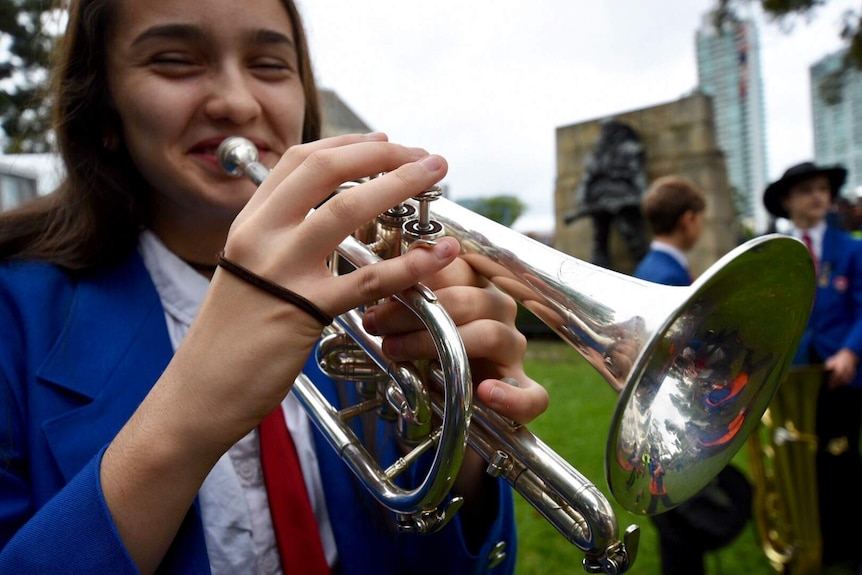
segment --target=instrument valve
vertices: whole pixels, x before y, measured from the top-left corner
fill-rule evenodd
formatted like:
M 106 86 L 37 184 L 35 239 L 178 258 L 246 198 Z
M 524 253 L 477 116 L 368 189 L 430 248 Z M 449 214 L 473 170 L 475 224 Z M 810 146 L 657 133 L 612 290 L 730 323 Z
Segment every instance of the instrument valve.
M 412 198 L 418 202 L 418 218 L 405 222 L 404 227 L 405 242 L 409 244 L 418 240 L 432 240 L 443 236 L 443 226 L 438 222 L 431 219 L 430 208 L 430 203 L 442 196 L 442 188 L 438 185 L 434 185 L 429 189 Z

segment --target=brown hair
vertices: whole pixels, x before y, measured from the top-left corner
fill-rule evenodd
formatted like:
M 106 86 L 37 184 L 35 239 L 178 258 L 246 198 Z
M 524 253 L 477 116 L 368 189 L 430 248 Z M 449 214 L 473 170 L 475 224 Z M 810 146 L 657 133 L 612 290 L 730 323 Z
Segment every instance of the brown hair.
M 110 0 L 71 0 L 68 7 L 68 25 L 56 55 L 50 93 L 53 109 L 53 124 L 58 150 L 64 164 L 65 178 L 56 190 L 21 207 L 0 215 L 0 259 L 37 259 L 53 263 L 72 272 L 84 273 L 116 263 L 134 249 L 140 229 L 148 224 L 150 215 L 148 187 L 123 146 L 113 151 L 103 144 L 105 133 L 119 133 L 119 120 L 112 111 L 106 71 L 105 42 L 115 17 L 115 4 Z M 292 0 L 281 0 L 293 24 L 306 106 L 303 129 L 303 142 L 319 139 L 321 127 L 320 106 L 305 33 L 299 13 Z
M 704 211 L 706 207 L 705 197 L 701 189 L 692 182 L 680 176 L 666 176 L 657 179 L 651 184 L 644 196 L 642 203 L 642 213 L 653 235 L 666 235 L 672 233 L 676 228 L 681 217 L 688 211 L 699 213 Z

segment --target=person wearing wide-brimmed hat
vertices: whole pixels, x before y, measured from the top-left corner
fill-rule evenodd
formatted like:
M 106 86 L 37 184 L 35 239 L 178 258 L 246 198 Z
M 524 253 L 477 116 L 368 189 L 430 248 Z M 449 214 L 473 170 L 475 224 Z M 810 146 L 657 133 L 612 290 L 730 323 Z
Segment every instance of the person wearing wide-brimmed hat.
M 811 314 L 793 364 L 821 364 L 824 369 L 824 381 L 817 400 L 816 428 L 818 437 L 817 474 L 824 564 L 855 562 L 857 570 L 862 556 L 858 544 L 862 529 L 858 521 L 862 506 L 853 491 L 862 470 L 859 448 L 860 430 L 862 426 L 862 373 L 858 366 L 862 351 L 862 244 L 842 229 L 828 224 L 827 217 L 847 177 L 847 172 L 842 166 L 822 166 L 808 161 L 788 168 L 780 179 L 770 184 L 764 192 L 763 203 L 772 216 L 789 219 L 792 224 L 791 234 L 809 245 L 815 265 L 816 294 Z

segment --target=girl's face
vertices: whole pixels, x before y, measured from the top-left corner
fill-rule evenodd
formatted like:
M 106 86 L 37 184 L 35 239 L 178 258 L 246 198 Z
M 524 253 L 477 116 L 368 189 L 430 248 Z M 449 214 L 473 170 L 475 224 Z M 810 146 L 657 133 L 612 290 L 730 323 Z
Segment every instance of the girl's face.
M 130 156 L 150 186 L 153 205 L 153 229 L 170 245 L 170 238 L 226 233 L 230 223 L 256 189 L 252 182 L 223 174 L 214 152 L 221 141 L 230 135 L 241 135 L 257 143 L 263 163 L 271 167 L 288 147 L 301 142 L 305 104 L 292 23 L 280 0 L 229 1 L 225 0 L 118 0 L 117 18 L 107 41 L 107 71 L 112 101 L 121 123 L 121 136 Z

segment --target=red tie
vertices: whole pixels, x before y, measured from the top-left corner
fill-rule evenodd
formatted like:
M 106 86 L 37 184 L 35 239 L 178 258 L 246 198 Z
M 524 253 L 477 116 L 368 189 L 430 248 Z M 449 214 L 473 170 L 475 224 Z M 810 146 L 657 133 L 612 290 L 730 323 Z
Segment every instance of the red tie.
M 816 267 L 817 267 L 817 258 L 813 248 L 813 243 L 811 238 L 809 234 L 806 232 L 802 234 L 802 240 L 806 246 Z
M 317 524 L 307 493 L 296 449 L 287 428 L 282 407 L 278 407 L 261 422 L 259 429 L 261 452 L 261 460 L 272 519 L 283 570 L 286 575 L 298 574 L 305 575 L 328 575 L 330 571 L 324 553 Z

